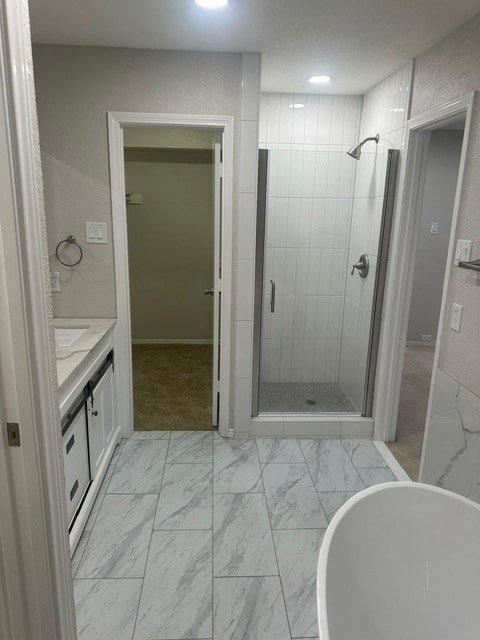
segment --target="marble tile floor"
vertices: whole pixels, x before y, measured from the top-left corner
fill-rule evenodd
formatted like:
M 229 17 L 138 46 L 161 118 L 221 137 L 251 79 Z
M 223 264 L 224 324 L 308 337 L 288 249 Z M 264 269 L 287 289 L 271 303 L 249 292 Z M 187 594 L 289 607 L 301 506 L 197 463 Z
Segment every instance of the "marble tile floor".
M 79 640 L 284 640 L 317 638 L 315 582 L 318 553 L 327 524 L 341 505 L 365 486 L 396 479 L 371 441 L 364 439 L 275 439 L 227 440 L 212 432 L 139 432 L 117 447 L 87 525 L 72 560 Z

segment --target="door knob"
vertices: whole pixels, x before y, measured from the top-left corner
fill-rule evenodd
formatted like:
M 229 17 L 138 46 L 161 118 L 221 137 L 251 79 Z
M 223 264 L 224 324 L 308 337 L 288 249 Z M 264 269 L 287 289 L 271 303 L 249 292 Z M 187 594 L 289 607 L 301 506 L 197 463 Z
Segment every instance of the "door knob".
M 214 288 L 207 288 L 205 289 L 204 290 L 204 295 L 209 295 L 213 296 L 214 294 Z
M 359 259 L 358 263 L 353 264 L 351 272 L 353 276 L 356 268 L 361 278 L 366 278 L 368 274 L 369 268 L 369 258 L 367 254 L 362 254 Z

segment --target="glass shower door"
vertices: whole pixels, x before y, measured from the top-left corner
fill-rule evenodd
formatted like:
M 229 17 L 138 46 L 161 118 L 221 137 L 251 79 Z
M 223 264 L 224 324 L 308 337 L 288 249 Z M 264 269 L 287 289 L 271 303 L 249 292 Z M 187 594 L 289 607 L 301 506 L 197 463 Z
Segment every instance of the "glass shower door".
M 336 150 L 325 151 L 272 149 L 261 153 L 260 169 L 266 179 L 260 180 L 257 237 L 256 342 L 258 351 L 254 401 L 259 413 L 348 413 L 370 415 L 386 263 L 398 152 L 365 152 L 359 162 Z M 346 171 L 346 175 L 336 181 L 336 192 L 330 190 L 328 178 L 334 172 Z

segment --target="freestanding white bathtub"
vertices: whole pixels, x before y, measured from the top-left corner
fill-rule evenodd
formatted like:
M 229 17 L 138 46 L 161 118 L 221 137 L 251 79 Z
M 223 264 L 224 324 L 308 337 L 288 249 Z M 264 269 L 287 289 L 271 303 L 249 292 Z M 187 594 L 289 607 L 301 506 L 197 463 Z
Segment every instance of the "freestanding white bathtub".
M 478 640 L 480 636 L 480 505 L 448 491 L 424 484 L 408 482 L 391 482 L 369 488 L 350 499 L 337 513 L 326 531 L 319 558 L 317 577 L 317 599 L 320 640 Z

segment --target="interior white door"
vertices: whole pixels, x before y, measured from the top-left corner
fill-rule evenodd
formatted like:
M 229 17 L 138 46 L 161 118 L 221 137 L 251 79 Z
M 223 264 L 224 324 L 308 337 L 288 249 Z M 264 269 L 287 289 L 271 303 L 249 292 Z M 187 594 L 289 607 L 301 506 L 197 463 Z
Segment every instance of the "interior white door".
M 213 321 L 213 387 L 212 398 L 212 426 L 218 426 L 218 420 L 220 400 L 220 323 L 221 293 L 222 278 L 221 269 L 221 227 L 222 205 L 222 186 L 223 176 L 222 153 L 222 144 L 220 133 L 214 140 L 214 250 Z

